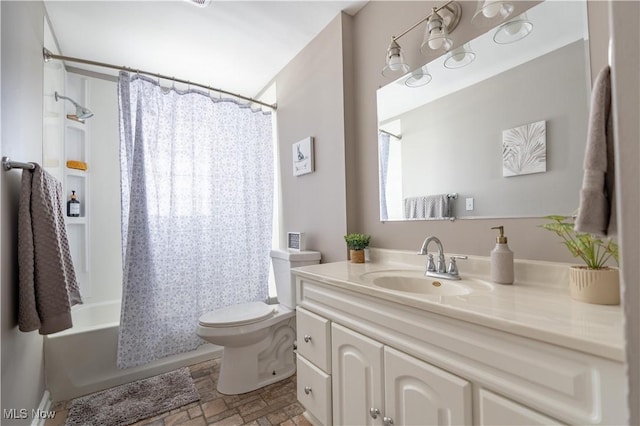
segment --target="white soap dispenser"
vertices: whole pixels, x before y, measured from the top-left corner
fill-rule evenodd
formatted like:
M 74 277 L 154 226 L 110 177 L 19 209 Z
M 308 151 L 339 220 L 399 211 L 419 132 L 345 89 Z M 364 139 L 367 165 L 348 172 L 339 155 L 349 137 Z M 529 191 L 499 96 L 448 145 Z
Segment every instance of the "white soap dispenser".
M 491 280 L 496 283 L 503 284 L 513 284 L 514 280 L 514 255 L 507 245 L 507 238 L 504 234 L 504 226 L 491 227 L 491 229 L 499 229 L 499 235 L 496 239 L 497 244 L 490 254 L 491 264 Z

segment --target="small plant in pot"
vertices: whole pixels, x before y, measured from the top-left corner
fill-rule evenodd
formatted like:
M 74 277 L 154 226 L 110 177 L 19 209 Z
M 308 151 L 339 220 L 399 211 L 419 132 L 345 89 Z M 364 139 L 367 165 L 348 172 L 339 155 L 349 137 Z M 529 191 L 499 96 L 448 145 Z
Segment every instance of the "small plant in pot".
M 370 239 L 370 235 L 357 233 L 351 233 L 344 236 L 347 245 L 350 250 L 350 258 L 352 263 L 364 263 L 365 260 L 364 249 L 369 246 Z
M 552 215 L 545 218 L 552 222 L 541 225 L 544 229 L 554 232 L 563 239 L 563 243 L 574 257 L 582 259 L 585 265 L 571 267 L 569 278 L 571 297 L 576 300 L 588 303 L 611 305 L 616 305 L 620 303 L 619 279 L 619 269 L 606 266 L 607 262 L 613 258 L 617 265 L 619 257 L 618 245 L 607 239 L 603 239 L 588 233 L 582 233 L 575 231 L 572 217 Z

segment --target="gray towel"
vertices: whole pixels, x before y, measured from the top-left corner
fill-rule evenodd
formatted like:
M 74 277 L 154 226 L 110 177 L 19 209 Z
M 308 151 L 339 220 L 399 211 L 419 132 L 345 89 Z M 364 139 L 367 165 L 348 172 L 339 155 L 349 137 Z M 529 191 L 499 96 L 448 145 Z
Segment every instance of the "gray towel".
M 414 197 L 408 197 L 404 199 L 404 214 L 406 219 L 423 218 L 445 218 L 450 216 L 450 212 L 449 205 L 450 201 L 447 194 L 437 194 L 439 195 L 434 195 Z
M 40 334 L 50 334 L 72 327 L 71 306 L 82 303 L 71 258 L 64 220 L 62 191 L 61 184 L 53 177 L 36 164 L 34 171 L 24 170 L 22 176 L 18 223 L 19 306 L 18 313 L 19 329 L 24 332 L 32 331 L 38 329 Z
M 612 236 L 616 233 L 615 214 L 614 181 L 615 174 L 613 129 L 611 105 L 611 92 L 610 69 L 607 65 L 596 77 L 591 97 L 591 108 L 588 127 L 587 143 L 584 161 L 584 170 L 583 183 L 580 195 L 580 204 L 575 224 L 575 231 L 589 233 L 600 236 Z

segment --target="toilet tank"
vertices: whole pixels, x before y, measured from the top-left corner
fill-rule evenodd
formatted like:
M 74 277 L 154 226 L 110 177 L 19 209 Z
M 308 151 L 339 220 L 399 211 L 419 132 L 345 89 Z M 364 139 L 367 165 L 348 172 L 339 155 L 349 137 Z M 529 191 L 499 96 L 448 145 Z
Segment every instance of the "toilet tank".
M 278 302 L 283 305 L 291 309 L 295 308 L 296 301 L 295 277 L 291 272 L 291 268 L 305 266 L 319 263 L 321 258 L 321 253 L 314 251 L 300 251 L 278 250 L 272 250 L 271 255 L 277 292 Z

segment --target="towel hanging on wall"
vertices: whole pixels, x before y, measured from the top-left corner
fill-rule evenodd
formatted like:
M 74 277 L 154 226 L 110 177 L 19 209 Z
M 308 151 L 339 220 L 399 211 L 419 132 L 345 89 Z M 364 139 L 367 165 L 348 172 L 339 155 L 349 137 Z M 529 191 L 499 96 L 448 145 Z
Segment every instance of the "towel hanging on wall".
M 450 217 L 450 200 L 447 194 L 436 194 L 438 195 L 433 195 L 413 197 L 406 197 L 404 200 L 404 217 L 407 219 L 445 218 Z
M 612 236 L 616 233 L 614 189 L 615 185 L 615 163 L 612 112 L 611 107 L 611 92 L 610 69 L 607 65 L 597 76 L 592 91 L 586 150 L 585 154 L 583 183 L 580 195 L 580 205 L 575 223 L 575 230 L 601 236 Z
M 77 283 L 69 248 L 64 220 L 62 188 L 60 183 L 36 163 L 33 171 L 24 170 L 22 176 L 18 223 L 18 243 L 19 295 L 18 322 L 20 331 L 26 332 L 38 329 L 40 334 L 49 334 L 61 331 L 72 327 L 71 306 L 82 302 Z

